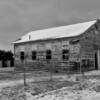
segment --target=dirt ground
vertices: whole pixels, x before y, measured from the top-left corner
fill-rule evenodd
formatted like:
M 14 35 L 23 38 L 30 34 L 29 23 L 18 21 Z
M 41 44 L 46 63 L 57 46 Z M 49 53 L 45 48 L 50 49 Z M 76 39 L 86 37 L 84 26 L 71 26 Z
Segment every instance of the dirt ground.
M 51 74 L 47 72 L 41 71 L 35 71 L 26 73 L 27 82 L 27 86 L 24 86 L 23 83 L 23 73 L 16 72 L 12 71 L 8 71 L 4 72 L 1 72 L 0 75 L 0 100 L 62 100 L 60 99 L 65 100 L 100 100 L 100 71 L 93 71 L 87 72 L 83 75 L 78 74 L 68 75 L 65 72 L 64 74 L 58 73 L 55 74 L 54 72 L 52 75 L 53 76 L 52 80 L 50 80 L 50 76 Z

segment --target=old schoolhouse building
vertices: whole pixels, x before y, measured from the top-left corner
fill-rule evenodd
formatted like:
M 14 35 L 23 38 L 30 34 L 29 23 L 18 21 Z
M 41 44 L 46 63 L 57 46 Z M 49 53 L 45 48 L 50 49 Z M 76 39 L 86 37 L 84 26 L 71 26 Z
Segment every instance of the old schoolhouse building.
M 30 32 L 19 39 L 17 41 L 13 42 L 14 46 L 15 62 L 16 67 L 17 69 L 21 69 L 23 67 L 20 58 L 24 59 L 25 63 L 25 66 L 27 70 L 31 70 L 38 69 L 42 70 L 43 69 L 47 70 L 51 67 L 52 67 L 54 71 L 59 71 L 78 70 L 80 65 L 82 68 L 91 70 L 92 69 L 100 69 L 100 27 L 100 20 L 92 20 L 94 21 L 85 22 L 71 25 L 58 27 L 47 29 Z

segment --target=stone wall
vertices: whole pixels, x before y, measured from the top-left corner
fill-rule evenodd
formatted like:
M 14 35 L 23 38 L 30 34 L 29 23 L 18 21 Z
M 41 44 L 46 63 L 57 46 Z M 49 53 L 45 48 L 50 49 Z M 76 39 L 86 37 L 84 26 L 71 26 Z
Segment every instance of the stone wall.
M 74 44 L 74 45 L 69 42 L 72 39 L 59 39 L 61 40 L 57 39 L 59 40 L 42 41 L 36 42 L 33 43 L 33 42 L 17 45 L 15 47 L 15 56 L 16 56 L 15 60 L 17 68 L 19 66 L 21 66 L 20 56 L 20 52 L 23 51 L 25 52 L 25 60 L 26 64 L 24 65 L 28 66 L 32 66 L 30 67 L 33 68 L 31 67 L 36 68 L 38 67 L 40 70 L 40 67 L 43 67 L 48 69 L 48 66 L 54 66 L 54 68 L 58 68 L 59 67 L 60 69 L 60 66 L 63 70 L 63 66 L 66 71 L 68 67 L 70 67 L 69 61 L 76 61 L 78 60 L 78 56 L 80 51 L 80 44 L 78 43 Z M 63 49 L 68 49 L 69 51 L 69 59 L 67 60 L 63 60 L 62 57 L 62 50 L 65 50 Z M 46 58 L 46 50 L 51 50 L 52 52 L 52 58 L 49 62 L 49 64 Z M 32 51 L 36 51 L 37 53 L 37 58 L 36 60 L 32 60 Z

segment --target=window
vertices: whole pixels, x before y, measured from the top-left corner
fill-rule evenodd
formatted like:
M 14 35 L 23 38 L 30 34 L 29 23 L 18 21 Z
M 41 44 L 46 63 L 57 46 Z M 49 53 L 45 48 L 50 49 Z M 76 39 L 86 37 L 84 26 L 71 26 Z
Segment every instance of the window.
M 24 60 L 24 57 L 25 55 L 23 51 L 21 51 L 20 54 L 20 59 L 23 60 Z
M 51 50 L 47 50 L 46 53 L 46 59 L 51 59 L 52 58 L 52 54 Z
M 36 58 L 36 51 L 32 51 L 32 60 L 35 60 Z
M 67 61 L 69 58 L 69 50 L 65 49 L 66 50 L 62 50 L 62 59 L 66 59 Z

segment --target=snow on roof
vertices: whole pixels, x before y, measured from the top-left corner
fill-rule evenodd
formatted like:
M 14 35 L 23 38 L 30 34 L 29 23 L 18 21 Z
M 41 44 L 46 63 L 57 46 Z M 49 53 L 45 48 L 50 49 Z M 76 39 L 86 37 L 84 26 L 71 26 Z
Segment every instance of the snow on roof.
M 54 39 L 58 38 L 71 37 L 77 36 L 84 33 L 85 31 L 97 22 L 97 20 L 93 20 L 95 21 L 92 21 L 81 23 L 70 25 L 58 27 L 46 29 L 35 31 L 30 32 L 27 34 L 23 36 L 18 40 L 12 43 L 16 43 L 14 44 L 18 43 L 22 43 L 32 41 L 41 40 Z

